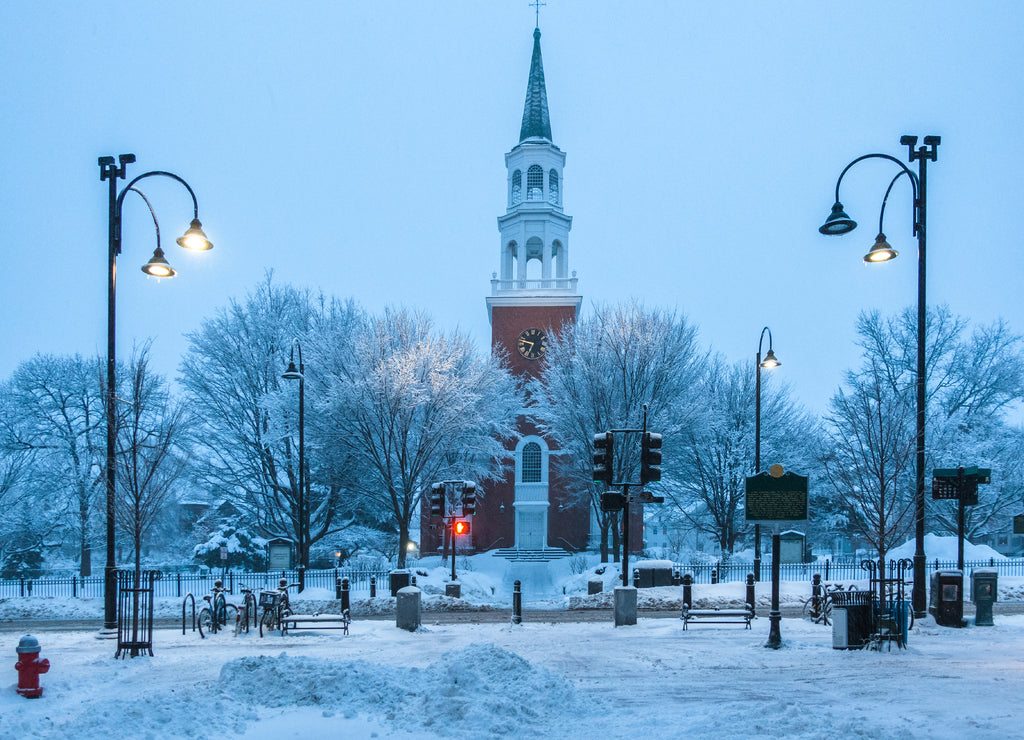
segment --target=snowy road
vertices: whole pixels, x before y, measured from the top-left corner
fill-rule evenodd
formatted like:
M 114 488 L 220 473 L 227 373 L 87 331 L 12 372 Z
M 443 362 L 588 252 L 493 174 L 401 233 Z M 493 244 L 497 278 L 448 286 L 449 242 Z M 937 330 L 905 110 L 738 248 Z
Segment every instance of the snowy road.
M 350 636 L 308 632 L 264 638 L 221 635 L 202 641 L 179 630 L 157 630 L 155 657 L 116 662 L 112 645 L 86 632 L 48 632 L 40 642 L 53 667 L 43 678 L 44 698 L 31 702 L 15 695 L 12 669 L 7 690 L 0 692 L 0 736 L 33 738 L 194 737 L 240 732 L 247 738 L 334 737 L 451 738 L 560 738 L 799 737 L 879 737 L 988 738 L 1020 736 L 1024 701 L 1024 615 L 998 617 L 995 628 L 939 629 L 928 619 L 914 629 L 908 650 L 883 653 L 832 650 L 830 629 L 797 619 L 782 620 L 783 650 L 765 650 L 768 621 L 760 618 L 753 628 L 705 625 L 683 632 L 677 619 L 641 619 L 637 626 L 614 628 L 609 622 L 497 624 L 426 624 L 417 634 L 398 630 L 390 620 L 357 621 Z M 16 639 L 6 632 L 0 650 L 13 656 Z

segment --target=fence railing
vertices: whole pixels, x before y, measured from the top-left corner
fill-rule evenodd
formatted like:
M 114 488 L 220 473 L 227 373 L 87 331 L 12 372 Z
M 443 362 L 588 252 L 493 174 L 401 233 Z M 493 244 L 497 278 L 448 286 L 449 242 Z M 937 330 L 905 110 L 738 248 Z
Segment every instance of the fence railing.
M 290 584 L 298 582 L 297 570 L 265 572 L 230 572 L 226 574 L 167 573 L 154 582 L 154 597 L 183 597 L 188 593 L 204 594 L 210 591 L 216 578 L 222 579 L 226 588 L 238 594 L 238 586 L 243 585 L 256 591 L 277 588 L 279 579 L 286 578 Z M 86 598 L 103 597 L 104 577 L 100 575 L 88 577 L 68 577 L 0 580 L 0 598 L 12 598 L 36 596 Z M 334 592 L 337 578 L 348 578 L 351 593 L 370 591 L 370 578 L 375 578 L 378 589 L 388 594 L 388 570 L 340 569 L 307 570 L 305 574 L 305 588 L 325 588 Z
M 825 581 L 865 580 L 870 577 L 869 572 L 860 567 L 860 560 L 831 561 L 827 560 L 807 563 L 780 563 L 780 579 L 786 581 L 810 581 L 815 573 L 820 574 Z M 745 580 L 748 573 L 754 572 L 751 563 L 689 563 L 675 562 L 673 567 L 682 574 L 689 573 L 693 575 L 695 583 L 732 582 Z M 1024 576 L 1024 558 L 1010 559 L 994 559 L 965 561 L 965 577 L 973 568 L 995 568 L 1000 575 L 1013 576 Z M 926 561 L 928 575 L 937 570 L 950 570 L 956 568 L 956 561 L 942 561 L 934 559 Z M 771 576 L 771 561 L 766 559 L 761 564 L 761 579 L 766 582 Z

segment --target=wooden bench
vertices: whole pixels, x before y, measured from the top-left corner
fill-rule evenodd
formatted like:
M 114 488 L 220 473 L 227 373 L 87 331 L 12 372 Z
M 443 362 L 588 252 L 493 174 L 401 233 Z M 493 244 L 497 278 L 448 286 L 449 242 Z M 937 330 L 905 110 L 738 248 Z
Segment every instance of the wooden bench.
M 690 622 L 744 624 L 746 629 L 751 629 L 751 620 L 756 617 L 754 610 L 748 603 L 743 609 L 723 609 L 719 608 L 703 609 L 692 609 L 685 603 L 682 609 L 681 619 L 684 623 L 684 631 Z
M 351 621 L 348 609 L 341 614 L 317 614 L 313 615 L 291 614 L 281 618 L 281 632 L 283 637 L 289 629 L 296 630 L 301 628 L 314 629 L 341 629 L 346 636 Z

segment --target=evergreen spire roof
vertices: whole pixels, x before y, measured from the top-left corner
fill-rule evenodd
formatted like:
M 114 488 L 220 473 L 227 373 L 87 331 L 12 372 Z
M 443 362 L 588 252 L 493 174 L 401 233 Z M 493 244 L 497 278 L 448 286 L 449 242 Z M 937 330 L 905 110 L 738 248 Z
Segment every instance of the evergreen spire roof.
M 541 31 L 536 27 L 534 33 L 534 44 L 520 136 L 520 142 L 531 137 L 539 137 L 552 141 L 540 44 Z

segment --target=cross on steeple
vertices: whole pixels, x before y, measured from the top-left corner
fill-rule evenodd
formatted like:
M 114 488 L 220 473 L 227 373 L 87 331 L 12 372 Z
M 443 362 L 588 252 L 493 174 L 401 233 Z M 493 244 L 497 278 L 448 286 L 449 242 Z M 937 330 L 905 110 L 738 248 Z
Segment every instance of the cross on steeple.
M 546 6 L 546 2 L 540 2 L 540 0 L 533 0 L 533 2 L 529 3 L 530 6 L 535 8 L 536 17 L 536 21 L 535 26 L 539 29 L 539 8 L 542 6 Z

